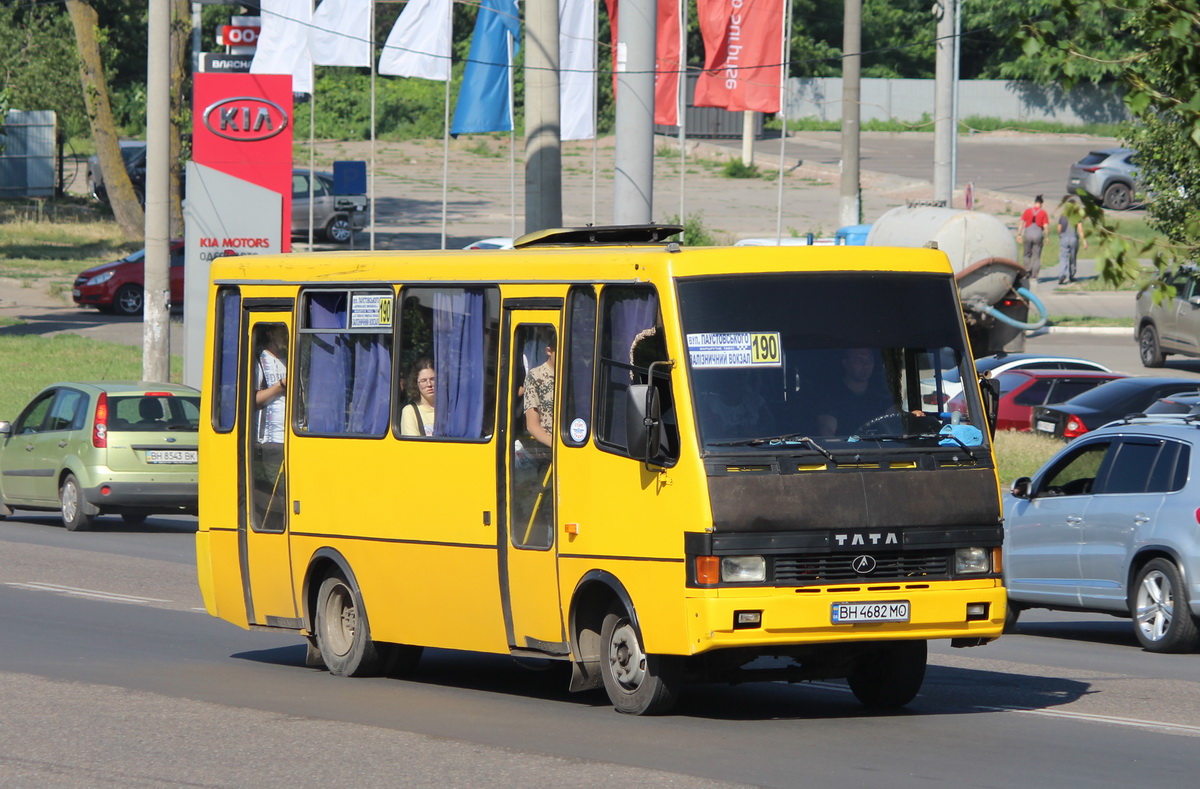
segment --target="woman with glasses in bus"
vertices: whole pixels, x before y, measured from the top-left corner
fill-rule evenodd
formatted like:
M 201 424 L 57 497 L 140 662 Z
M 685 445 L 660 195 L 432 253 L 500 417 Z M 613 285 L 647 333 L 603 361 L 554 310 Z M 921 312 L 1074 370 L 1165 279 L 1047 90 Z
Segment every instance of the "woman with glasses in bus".
M 434 404 L 436 380 L 432 359 L 422 358 L 415 364 L 408 391 L 413 402 L 403 408 L 401 415 L 401 435 L 415 437 L 433 437 L 435 414 Z

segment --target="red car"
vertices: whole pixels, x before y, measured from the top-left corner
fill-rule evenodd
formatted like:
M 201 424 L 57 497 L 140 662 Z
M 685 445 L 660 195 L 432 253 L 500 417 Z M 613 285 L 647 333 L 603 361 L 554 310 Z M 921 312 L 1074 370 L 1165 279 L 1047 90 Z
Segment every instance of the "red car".
M 114 312 L 124 316 L 141 315 L 143 311 L 144 248 L 116 261 L 89 268 L 78 275 L 73 285 L 72 295 L 75 303 L 82 307 L 95 307 L 102 312 Z M 184 283 L 184 241 L 177 240 L 170 243 L 170 261 L 169 278 L 170 302 L 175 305 L 181 305 L 183 301 Z
M 1052 370 L 1030 369 L 1005 372 L 999 375 L 1000 395 L 996 430 L 1015 430 L 1029 432 L 1032 428 L 1031 420 L 1034 406 L 1058 404 L 1111 380 L 1128 377 L 1120 373 L 1073 370 Z M 963 397 L 960 393 L 948 402 L 948 410 L 966 413 L 966 406 Z

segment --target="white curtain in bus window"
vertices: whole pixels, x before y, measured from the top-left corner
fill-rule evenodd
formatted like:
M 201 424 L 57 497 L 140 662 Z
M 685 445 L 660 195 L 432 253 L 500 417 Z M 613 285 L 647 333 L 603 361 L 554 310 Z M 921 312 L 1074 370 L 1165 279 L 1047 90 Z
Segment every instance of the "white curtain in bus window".
M 382 436 L 387 432 L 391 405 L 393 297 L 391 290 L 339 290 L 335 291 L 310 291 L 304 294 L 300 340 L 300 400 L 296 409 L 296 430 L 304 434 Z

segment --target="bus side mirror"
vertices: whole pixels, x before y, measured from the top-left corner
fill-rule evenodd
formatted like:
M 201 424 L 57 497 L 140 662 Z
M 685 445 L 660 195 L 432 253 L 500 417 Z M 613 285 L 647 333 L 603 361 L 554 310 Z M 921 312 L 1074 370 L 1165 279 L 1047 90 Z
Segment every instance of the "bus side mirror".
M 998 408 L 1000 397 L 1000 388 L 998 379 L 986 374 L 979 378 L 979 383 L 990 435 L 994 438 L 996 421 L 998 416 Z
M 625 419 L 628 450 L 631 457 L 640 461 L 647 462 L 657 455 L 661 432 L 660 401 L 657 389 L 653 386 L 646 384 L 634 384 L 627 387 L 626 398 Z
M 1025 499 L 1030 499 L 1031 478 L 1027 477 L 1020 477 L 1013 482 L 1010 493 L 1016 498 Z

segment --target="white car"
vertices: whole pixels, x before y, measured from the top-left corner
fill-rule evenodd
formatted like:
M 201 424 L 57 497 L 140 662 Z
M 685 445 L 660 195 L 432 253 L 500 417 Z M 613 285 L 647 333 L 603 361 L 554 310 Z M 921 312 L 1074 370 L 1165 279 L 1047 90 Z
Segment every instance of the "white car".
M 1106 372 L 1112 372 L 1109 368 L 1099 363 L 1079 358 L 1020 353 L 1002 353 L 975 359 L 975 366 L 979 375 L 989 371 L 992 377 L 1013 370 L 1084 370 Z M 957 369 L 948 369 L 943 377 L 942 405 L 962 392 L 964 388 Z M 930 382 L 931 391 L 925 394 L 926 402 L 933 405 L 931 398 L 936 399 Z
M 492 237 L 473 242 L 463 247 L 463 249 L 471 250 L 494 249 L 513 249 L 513 238 L 503 237 Z

